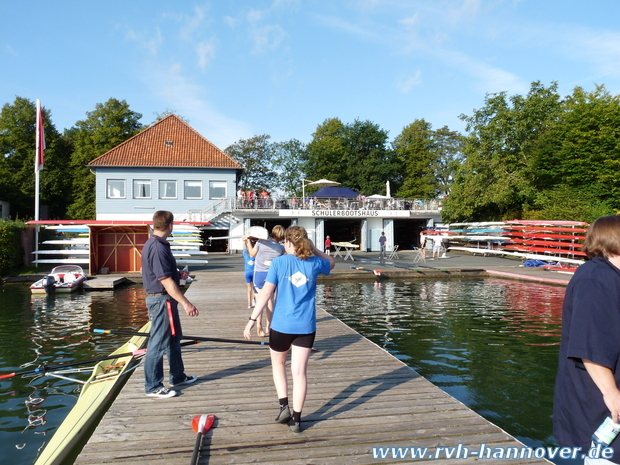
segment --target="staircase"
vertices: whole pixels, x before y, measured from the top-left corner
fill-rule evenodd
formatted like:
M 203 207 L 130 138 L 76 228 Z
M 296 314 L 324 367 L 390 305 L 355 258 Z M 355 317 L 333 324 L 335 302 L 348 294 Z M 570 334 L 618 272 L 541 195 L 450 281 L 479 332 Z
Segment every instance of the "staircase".
M 225 215 L 230 215 L 236 206 L 236 198 L 232 197 L 228 197 L 228 198 L 213 202 L 203 209 L 201 210 L 188 210 L 186 221 L 201 222 L 215 222 Z M 237 223 L 240 220 L 233 218 Z

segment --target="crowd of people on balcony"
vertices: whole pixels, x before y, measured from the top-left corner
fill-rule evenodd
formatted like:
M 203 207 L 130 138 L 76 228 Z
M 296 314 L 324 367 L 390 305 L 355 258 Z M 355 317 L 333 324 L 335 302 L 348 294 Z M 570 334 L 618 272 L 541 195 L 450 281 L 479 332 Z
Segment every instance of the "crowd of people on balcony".
M 299 199 L 295 196 L 290 197 L 278 198 L 271 195 L 265 190 L 259 191 L 239 189 L 237 193 L 237 209 L 303 209 L 326 210 L 357 210 L 361 209 L 374 210 L 436 210 L 441 208 L 441 201 L 434 199 L 405 199 L 386 197 L 379 198 L 374 196 L 368 197 L 360 194 L 357 198 L 333 197 L 325 198 L 308 196 Z

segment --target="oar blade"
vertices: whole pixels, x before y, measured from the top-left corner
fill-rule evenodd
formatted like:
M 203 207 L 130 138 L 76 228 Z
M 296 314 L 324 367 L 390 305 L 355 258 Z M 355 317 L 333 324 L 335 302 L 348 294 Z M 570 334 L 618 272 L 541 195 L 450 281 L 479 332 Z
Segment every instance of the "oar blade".
M 203 414 L 201 415 L 196 415 L 192 420 L 192 427 L 195 433 L 199 434 L 205 434 L 212 426 L 215 420 L 215 416 L 211 414 Z

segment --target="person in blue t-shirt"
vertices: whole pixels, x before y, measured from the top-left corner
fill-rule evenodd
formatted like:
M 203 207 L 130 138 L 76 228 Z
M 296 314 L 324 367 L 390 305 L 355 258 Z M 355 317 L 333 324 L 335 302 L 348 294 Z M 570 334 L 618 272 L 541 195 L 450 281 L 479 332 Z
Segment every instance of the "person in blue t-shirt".
M 257 298 L 255 308 L 244 330 L 244 338 L 250 339 L 252 329 L 277 288 L 277 295 L 272 317 L 269 341 L 274 382 L 279 400 L 280 410 L 275 421 L 282 424 L 286 423 L 294 433 L 301 432 L 300 419 L 307 392 L 307 367 L 316 334 L 316 310 L 315 306 L 316 280 L 319 274 L 328 275 L 335 265 L 334 259 L 316 248 L 307 237 L 306 230 L 299 226 L 291 226 L 286 230 L 284 245 L 287 254 L 274 259 L 269 270 L 262 290 Z M 293 382 L 293 411 L 291 415 L 288 400 L 288 388 L 286 368 L 286 360 L 289 349 L 291 353 L 291 367 Z
M 587 454 L 592 444 L 592 435 L 608 416 L 618 423 L 620 419 L 620 345 L 618 341 L 620 334 L 620 216 L 615 215 L 598 218 L 588 230 L 582 249 L 590 260 L 579 266 L 567 287 L 562 313 L 562 335 L 560 347 L 559 364 L 555 387 L 553 420 L 555 438 L 560 446 L 581 447 L 582 454 Z M 620 439 L 616 438 L 610 445 L 614 450 L 613 457 L 608 460 L 598 458 L 595 463 L 620 463 Z M 585 464 L 593 463 L 590 458 L 586 458 Z
M 248 244 L 249 243 L 251 248 L 254 246 L 254 242 L 251 238 L 247 237 L 243 237 L 243 249 L 242 251 L 244 259 L 244 269 L 245 279 L 247 286 L 247 290 L 248 308 L 254 308 L 254 291 L 253 286 L 254 264 L 254 258 L 250 256 Z

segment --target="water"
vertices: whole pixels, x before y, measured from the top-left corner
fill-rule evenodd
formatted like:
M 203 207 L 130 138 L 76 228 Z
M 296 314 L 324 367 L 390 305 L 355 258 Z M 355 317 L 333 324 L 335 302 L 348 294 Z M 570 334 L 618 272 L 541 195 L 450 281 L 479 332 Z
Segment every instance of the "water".
M 119 328 L 131 330 L 138 330 L 147 320 L 144 302 L 144 294 L 141 286 L 133 286 L 112 292 L 94 292 L 52 297 L 31 295 L 28 287 L 20 285 L 2 285 L 0 289 L 0 374 L 32 370 L 45 363 L 52 365 L 88 359 L 109 354 L 125 341 L 129 336 L 105 335 L 94 335 L 91 331 L 95 328 Z M 21 376 L 0 380 L 0 464 L 29 465 L 34 463 L 39 451 L 68 413 L 76 401 L 82 384 L 41 375 Z M 88 378 L 89 372 L 65 374 L 70 377 L 83 380 Z
M 471 279 L 417 280 L 355 283 L 338 282 L 318 285 L 317 303 L 373 341 L 390 352 L 456 398 L 531 447 L 555 445 L 551 425 L 552 401 L 561 329 L 561 307 L 565 288 L 561 287 L 499 279 Z M 32 369 L 45 362 L 51 365 L 107 355 L 126 340 L 127 336 L 92 335 L 93 328 L 139 329 L 146 320 L 143 289 L 137 286 L 110 292 L 93 292 L 64 297 L 31 297 L 27 286 L 0 285 L 0 374 Z M 67 381 L 38 375 L 0 380 L 0 464 L 31 465 L 36 459 L 38 451 L 62 421 L 76 401 L 81 385 Z M 87 373 L 68 375 L 85 380 Z
M 530 447 L 556 446 L 552 433 L 552 403 L 561 331 L 561 310 L 565 287 L 496 279 L 479 279 L 419 280 L 387 282 L 320 284 L 317 303 L 363 335 L 387 350 L 435 384 Z

